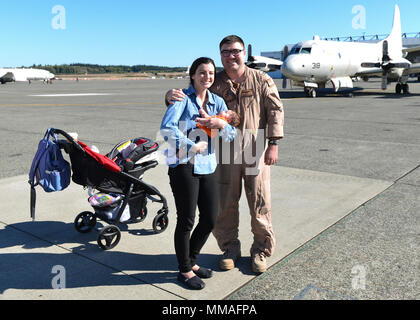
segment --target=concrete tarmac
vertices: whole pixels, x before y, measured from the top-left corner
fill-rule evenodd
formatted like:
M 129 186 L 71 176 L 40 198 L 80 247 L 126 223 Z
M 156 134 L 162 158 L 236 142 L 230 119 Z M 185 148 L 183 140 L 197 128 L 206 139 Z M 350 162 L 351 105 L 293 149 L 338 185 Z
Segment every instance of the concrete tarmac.
M 160 204 L 150 202 L 147 219 L 140 223 L 122 226 L 121 242 L 112 250 L 104 251 L 96 245 L 97 230 L 82 235 L 73 228 L 73 220 L 79 212 L 91 209 L 87 201 L 87 191 L 73 183 L 65 191 L 49 194 L 37 189 L 37 220 L 32 222 L 29 216 L 29 197 L 28 172 L 39 141 L 49 126 L 79 134 L 79 139 L 105 153 L 121 140 L 142 136 L 157 139 L 160 122 L 165 110 L 163 95 L 170 88 L 187 86 L 187 80 L 145 80 L 127 80 L 57 81 L 51 85 L 35 82 L 31 84 L 19 83 L 0 86 L 0 123 L 2 152 L 0 156 L 0 299 L 54 299 L 103 299 L 176 300 L 254 300 L 419 299 L 419 294 L 420 130 L 420 84 L 410 82 L 411 96 L 395 96 L 391 85 L 385 93 L 380 90 L 380 82 L 354 83 L 361 88 L 353 92 L 353 98 L 324 91 L 315 99 L 304 98 L 302 89 L 280 89 L 286 114 L 285 139 L 280 143 L 278 164 L 272 168 L 273 224 L 277 239 L 277 248 L 274 256 L 268 259 L 270 269 L 262 275 L 253 274 L 250 267 L 249 249 L 252 239 L 248 210 L 244 194 L 240 202 L 242 257 L 234 270 L 223 272 L 218 270 L 219 250 L 213 237 L 206 243 L 198 262 L 217 271 L 212 279 L 206 280 L 206 288 L 199 292 L 187 290 L 176 282 L 177 264 L 173 246 L 173 237 L 176 215 L 166 167 L 163 163 L 145 174 L 144 180 L 158 188 L 169 200 L 169 229 L 158 235 L 153 233 L 151 225 Z

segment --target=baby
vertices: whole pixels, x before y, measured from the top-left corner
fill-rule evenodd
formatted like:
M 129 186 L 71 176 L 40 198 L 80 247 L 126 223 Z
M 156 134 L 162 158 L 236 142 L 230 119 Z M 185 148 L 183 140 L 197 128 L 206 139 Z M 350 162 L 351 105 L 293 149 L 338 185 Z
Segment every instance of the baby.
M 203 118 L 218 118 L 223 120 L 234 127 L 238 127 L 240 123 L 240 119 L 237 113 L 231 110 L 223 111 L 221 112 L 217 115 L 213 116 L 209 116 L 206 112 L 201 109 L 200 113 Z M 197 123 L 197 127 L 201 129 L 206 132 L 209 137 L 213 138 L 217 136 L 218 132 L 218 130 L 213 130 L 199 123 Z

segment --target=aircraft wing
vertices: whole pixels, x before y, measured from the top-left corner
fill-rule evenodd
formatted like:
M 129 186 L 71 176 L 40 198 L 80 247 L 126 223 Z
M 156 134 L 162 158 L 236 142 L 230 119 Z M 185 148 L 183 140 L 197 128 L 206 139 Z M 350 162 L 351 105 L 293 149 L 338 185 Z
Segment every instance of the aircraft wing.
M 269 72 L 281 70 L 281 67 L 283 63 L 283 61 L 271 58 L 260 56 L 249 56 L 247 63 L 246 61 L 247 66 L 254 69 L 261 70 L 265 72 Z
M 367 76 L 381 76 L 383 71 L 382 68 L 365 68 L 367 69 L 357 72 L 358 73 L 354 76 L 362 76 L 360 77 Z M 405 69 L 404 72 L 405 75 L 412 74 L 420 73 L 420 63 L 412 63 L 410 67 L 410 68 Z
M 382 68 L 370 68 L 357 72 L 354 76 L 356 77 L 361 76 L 374 76 L 376 75 L 381 76 L 383 72 Z
M 403 72 L 406 74 L 413 74 L 420 73 L 420 63 L 413 63 L 410 68 L 407 69 Z
M 247 67 L 267 72 L 277 71 L 281 70 L 281 67 L 283 63 L 283 61 L 276 59 L 263 56 L 253 56 L 252 53 L 252 46 L 250 43 L 248 46 L 248 59 L 246 63 Z
M 403 48 L 403 52 L 408 53 L 415 53 L 420 52 L 420 47 L 413 47 L 411 48 Z
M 269 72 L 281 70 L 281 68 L 282 62 L 281 62 L 277 64 L 269 64 L 265 62 L 250 62 L 252 63 L 247 63 L 247 66 L 254 69 L 260 70 L 265 72 Z
M 403 51 L 406 55 L 406 59 L 413 63 L 412 64 L 410 68 L 411 69 L 406 70 L 405 73 L 405 74 L 409 74 L 420 73 L 419 65 L 420 65 L 419 61 L 420 51 L 420 47 L 413 47 L 411 48 L 404 48 Z

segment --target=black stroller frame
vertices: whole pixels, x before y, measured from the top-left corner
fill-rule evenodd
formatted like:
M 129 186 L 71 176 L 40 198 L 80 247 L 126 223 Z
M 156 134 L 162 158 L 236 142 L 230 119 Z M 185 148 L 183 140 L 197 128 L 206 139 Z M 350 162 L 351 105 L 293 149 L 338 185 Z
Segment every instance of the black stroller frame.
M 146 183 L 141 179 L 144 172 L 159 165 L 156 160 L 144 162 L 138 165 L 130 163 L 130 166 L 120 165 L 121 171 L 115 172 L 111 170 L 99 162 L 86 151 L 82 143 L 75 141 L 69 134 L 62 130 L 53 128 L 53 133 L 63 135 L 67 140 L 59 140 L 60 148 L 69 154 L 72 166 L 72 181 L 85 187 L 90 187 L 104 193 L 115 193 L 122 196 L 122 200 L 115 218 L 110 219 L 94 207 L 94 213 L 87 211 L 82 212 L 78 214 L 74 221 L 74 226 L 77 231 L 81 233 L 88 233 L 96 226 L 97 218 L 109 224 L 103 228 L 99 233 L 97 240 L 99 247 L 105 250 L 113 249 L 119 242 L 121 237 L 121 232 L 117 225 L 120 223 L 137 223 L 142 221 L 146 218 L 147 212 L 147 198 L 154 202 L 162 203 L 162 207 L 157 213 L 153 221 L 153 229 L 155 233 L 160 233 L 166 230 L 169 221 L 168 216 L 169 211 L 166 198 L 153 186 Z M 121 222 L 121 217 L 128 204 L 129 205 L 131 219 L 126 222 Z M 155 144 L 156 148 L 144 154 L 144 156 L 156 151 L 159 145 Z M 106 156 L 110 156 L 118 145 Z M 135 210 L 137 214 L 131 214 Z

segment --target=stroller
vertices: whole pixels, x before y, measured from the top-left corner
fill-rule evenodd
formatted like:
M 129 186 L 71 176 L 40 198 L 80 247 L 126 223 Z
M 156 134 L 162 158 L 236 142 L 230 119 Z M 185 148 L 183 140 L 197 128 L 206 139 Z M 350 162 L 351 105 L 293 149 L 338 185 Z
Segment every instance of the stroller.
M 157 166 L 158 162 L 151 157 L 159 148 L 158 144 L 146 138 L 138 138 L 119 143 L 105 156 L 94 151 L 81 141 L 76 141 L 67 133 L 59 129 L 53 129 L 53 133 L 63 135 L 66 140 L 58 140 L 60 148 L 70 155 L 72 171 L 72 179 L 75 183 L 89 188 L 89 201 L 95 212 L 85 211 L 78 214 L 74 221 L 75 229 L 81 233 L 90 232 L 95 226 L 98 218 L 109 224 L 100 231 L 97 240 L 99 247 L 105 250 L 113 249 L 119 242 L 121 237 L 121 232 L 117 225 L 119 223 L 135 223 L 143 221 L 147 215 L 147 198 L 163 205 L 153 220 L 153 228 L 156 234 L 163 232 L 168 227 L 168 208 L 166 198 L 154 187 L 145 183 L 142 179 L 144 172 Z M 92 189 L 97 190 L 101 193 L 93 194 Z

